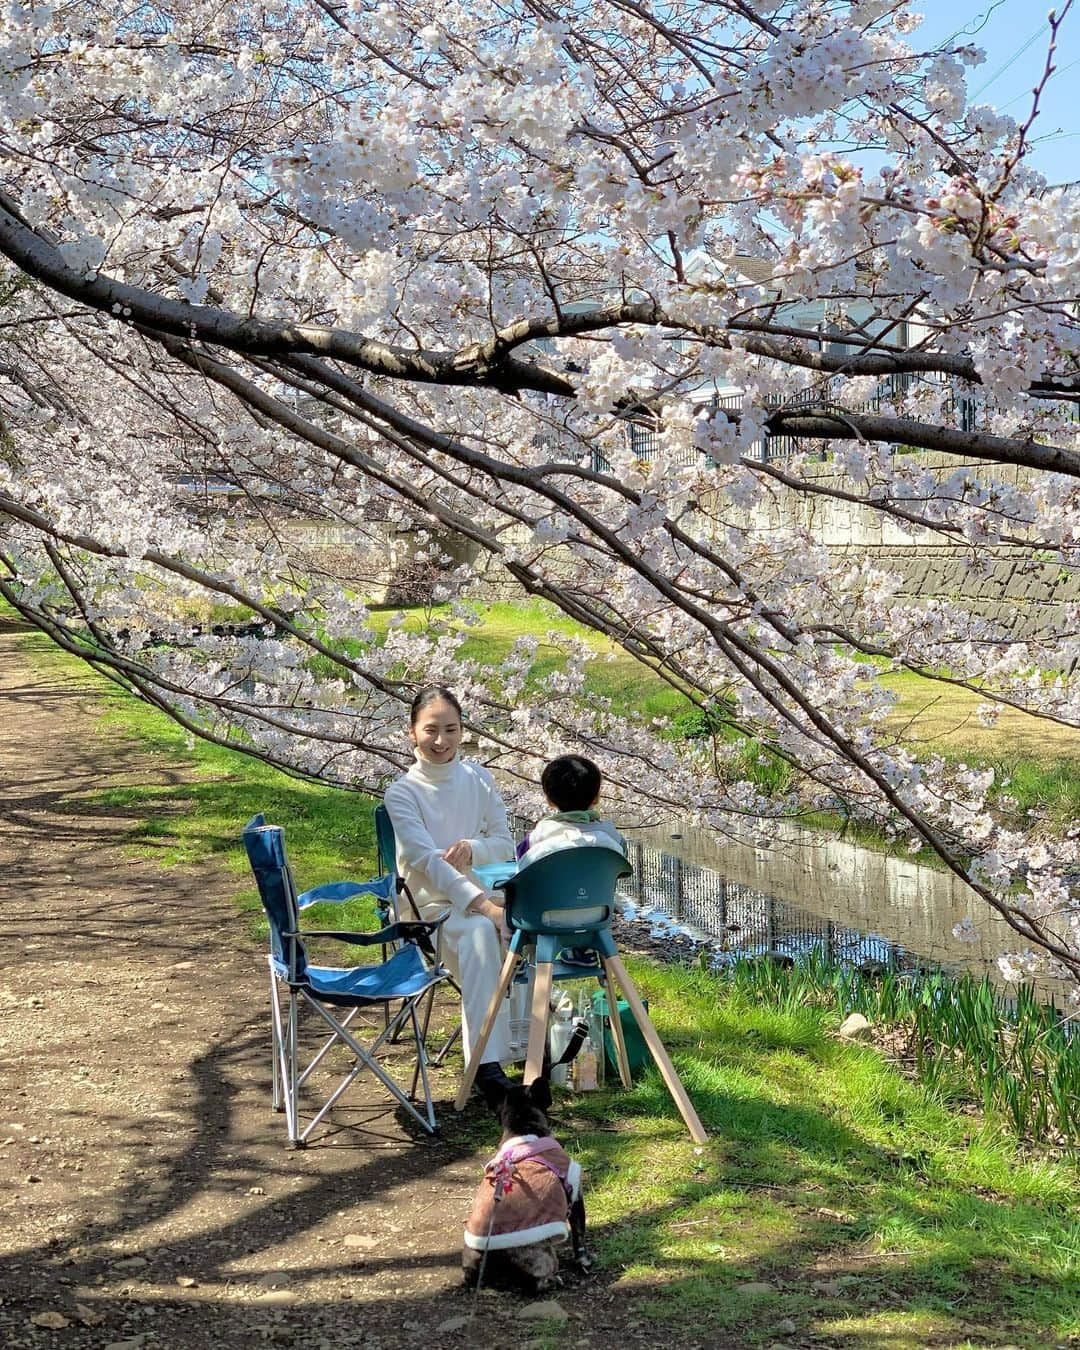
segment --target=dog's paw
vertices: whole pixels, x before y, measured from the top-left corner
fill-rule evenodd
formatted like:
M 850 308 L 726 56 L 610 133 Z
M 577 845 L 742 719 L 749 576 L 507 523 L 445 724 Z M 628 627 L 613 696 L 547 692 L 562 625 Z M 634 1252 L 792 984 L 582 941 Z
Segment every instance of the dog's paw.
M 588 1279 L 596 1273 L 596 1267 L 592 1259 L 586 1251 L 575 1255 L 566 1262 L 564 1267 L 568 1278 L 575 1284 Z

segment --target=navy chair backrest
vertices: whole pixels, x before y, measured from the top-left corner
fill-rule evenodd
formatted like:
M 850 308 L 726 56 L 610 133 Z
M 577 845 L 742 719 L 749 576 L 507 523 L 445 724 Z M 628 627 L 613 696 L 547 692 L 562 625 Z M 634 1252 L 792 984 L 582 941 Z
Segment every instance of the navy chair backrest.
M 265 817 L 260 813 L 253 817 L 243 829 L 244 845 L 256 879 L 260 897 L 269 921 L 271 953 L 291 981 L 301 978 L 306 967 L 306 955 L 300 939 L 284 937 L 285 933 L 294 933 L 300 928 L 295 886 L 287 858 L 282 826 L 265 825 Z
M 602 844 L 561 849 L 538 859 L 520 870 L 505 886 L 509 927 L 533 934 L 571 937 L 576 933 L 593 932 L 610 927 L 617 881 L 633 871 L 621 853 Z
M 380 803 L 373 809 L 379 870 L 381 874 L 397 876 L 396 853 L 396 841 L 392 823 L 385 804 Z

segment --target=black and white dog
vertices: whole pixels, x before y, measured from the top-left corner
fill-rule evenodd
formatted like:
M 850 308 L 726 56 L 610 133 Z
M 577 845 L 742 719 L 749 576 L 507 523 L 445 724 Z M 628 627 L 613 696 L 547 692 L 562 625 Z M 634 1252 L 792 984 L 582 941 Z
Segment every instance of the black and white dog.
M 528 1086 L 511 1085 L 498 1110 L 503 1132 L 499 1150 L 486 1166 L 464 1234 L 463 1265 L 466 1284 L 477 1284 L 482 1266 L 484 1283 L 517 1285 L 534 1294 L 546 1293 L 558 1284 L 559 1246 L 571 1239 L 574 1260 L 580 1269 L 588 1268 L 580 1168 L 552 1137 L 546 1113 L 552 1102 L 549 1082 L 541 1077 Z

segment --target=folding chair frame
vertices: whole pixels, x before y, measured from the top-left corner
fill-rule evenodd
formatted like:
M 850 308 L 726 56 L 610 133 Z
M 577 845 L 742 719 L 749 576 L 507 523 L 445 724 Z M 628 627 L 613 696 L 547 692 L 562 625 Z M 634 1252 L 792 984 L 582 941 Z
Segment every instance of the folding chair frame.
M 428 1060 L 417 1009 L 449 975 L 441 965 L 424 961 L 420 948 L 433 951 L 432 936 L 443 922 L 394 922 L 371 934 L 334 930 L 299 930 L 300 910 L 319 901 L 336 903 L 366 893 L 386 900 L 390 878 L 364 883 L 338 882 L 297 895 L 285 852 L 283 831 L 258 814 L 244 829 L 244 840 L 271 928 L 270 993 L 272 1016 L 272 1109 L 285 1112 L 289 1145 L 300 1148 L 358 1076 L 367 1069 L 421 1128 L 434 1134 L 436 1125 L 428 1074 Z M 336 1042 L 342 1044 L 356 1059 L 308 1124 L 300 1128 L 299 1091 Z M 380 965 L 333 969 L 309 965 L 303 941 L 314 937 L 334 939 L 351 945 L 395 947 L 395 954 Z M 417 1053 L 410 1089 L 407 1093 L 377 1061 L 378 1051 L 408 1027 Z M 331 1031 L 309 1062 L 301 1068 L 299 1038 L 301 1004 L 311 1008 Z M 365 1008 L 386 1010 L 385 1024 L 372 1043 L 364 1046 L 348 1029 L 358 1013 Z M 422 1112 L 413 1101 L 422 1082 Z M 288 1001 L 282 999 L 279 984 L 288 987 Z
M 427 1069 L 429 1063 L 417 1017 L 417 1006 L 425 999 L 430 1000 L 434 985 L 403 1001 L 399 1012 L 389 1017 L 376 1039 L 365 1049 L 347 1029 L 363 1005 L 352 1006 L 343 1018 L 336 1018 L 328 1007 L 300 985 L 290 986 L 285 1019 L 272 956 L 269 960 L 273 1050 L 272 1109 L 285 1112 L 288 1140 L 293 1147 L 304 1147 L 310 1135 L 363 1070 L 368 1068 L 405 1110 L 429 1134 L 437 1129 Z M 299 1090 L 329 1050 L 340 1041 L 356 1056 L 356 1061 L 303 1130 L 299 1129 Z M 380 1047 L 393 1040 L 407 1021 L 411 1024 L 417 1048 L 417 1061 L 409 1094 L 405 1092 L 381 1066 L 375 1057 Z M 331 1027 L 331 1033 L 303 1070 L 299 1069 L 299 1006 L 301 1001 L 313 1010 Z M 422 1079 L 424 1112 L 423 1116 L 414 1104 L 418 1078 Z
M 412 922 L 422 922 L 417 904 L 404 878 L 398 873 L 396 859 L 396 845 L 392 822 L 385 804 L 378 803 L 373 811 L 378 859 L 380 870 L 394 878 L 395 892 L 399 899 L 403 896 L 408 905 Z M 438 1051 L 428 1062 L 435 1067 L 440 1067 L 446 1055 L 462 1035 L 461 1020 L 447 1037 Z M 426 1044 L 435 995 L 434 987 L 424 1011 L 422 1030 L 423 1037 Z M 447 981 L 460 1000 L 461 988 L 454 976 L 448 973 Z M 428 954 L 433 964 L 439 964 L 437 950 L 433 947 Z

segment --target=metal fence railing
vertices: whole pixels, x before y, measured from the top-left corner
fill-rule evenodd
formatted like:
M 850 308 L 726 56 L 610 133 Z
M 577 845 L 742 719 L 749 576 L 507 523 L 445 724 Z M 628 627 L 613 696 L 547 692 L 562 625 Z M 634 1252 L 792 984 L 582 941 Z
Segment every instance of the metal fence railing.
M 670 921 L 664 933 L 682 933 L 697 949 L 706 946 L 718 954 L 768 955 L 793 959 L 819 951 L 832 962 L 865 968 L 910 971 L 941 968 L 942 963 L 925 953 L 914 952 L 880 934 L 860 931 L 728 878 L 711 868 L 683 860 L 650 845 L 628 841 L 628 859 L 634 871 L 620 887 L 620 893 L 633 907 L 633 914 L 652 930 L 663 917 Z M 520 838 L 530 826 L 522 818 L 512 817 L 511 826 Z
M 846 926 L 724 876 L 711 868 L 688 862 L 638 842 L 630 842 L 628 857 L 634 869 L 622 892 L 642 913 L 646 921 L 653 922 L 660 915 L 668 916 L 676 928 L 685 928 L 692 938 L 728 953 L 796 958 L 818 950 L 834 962 L 912 971 L 941 964 L 925 954 L 913 952 L 881 935 Z
M 872 397 L 857 404 L 842 404 L 839 386 L 836 400 L 831 399 L 830 386 L 799 390 L 786 397 L 766 399 L 765 406 L 768 410 L 828 409 L 834 406 L 855 413 L 877 413 L 892 410 L 892 401 L 908 392 L 917 377 L 909 373 L 897 373 L 883 379 Z M 974 432 L 986 421 L 988 411 L 968 388 L 950 384 L 946 386 L 943 416 L 947 423 L 964 432 Z M 766 435 L 751 443 L 747 457 L 765 462 L 788 457 L 817 445 L 821 454 L 821 443 L 786 435 Z M 662 426 L 658 418 L 628 417 L 627 440 L 630 452 L 643 461 L 653 458 L 659 450 Z M 707 410 L 741 412 L 744 406 L 744 394 L 737 392 L 728 394 L 714 394 L 700 405 Z M 610 464 L 600 452 L 595 451 L 593 467 L 601 471 L 610 470 Z M 1071 421 L 1080 421 L 1080 404 L 1072 403 L 1064 407 Z M 694 452 L 688 450 L 684 457 L 686 463 L 692 462 Z

